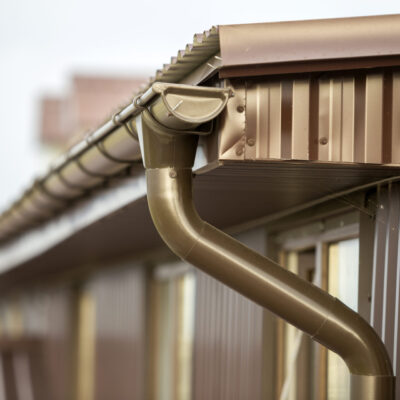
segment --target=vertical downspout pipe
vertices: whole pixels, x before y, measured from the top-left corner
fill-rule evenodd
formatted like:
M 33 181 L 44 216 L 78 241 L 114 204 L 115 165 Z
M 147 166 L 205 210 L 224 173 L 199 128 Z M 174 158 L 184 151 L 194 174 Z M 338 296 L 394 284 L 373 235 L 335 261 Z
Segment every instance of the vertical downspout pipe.
M 271 260 L 259 254 L 213 226 L 202 220 L 195 209 L 192 198 L 192 168 L 196 151 L 198 138 L 194 133 L 176 129 L 177 125 L 174 120 L 174 129 L 168 128 L 167 124 L 168 120 L 145 109 L 136 121 L 140 139 L 143 159 L 146 170 L 148 204 L 153 221 L 160 235 L 173 252 L 183 260 L 195 266 L 298 328 L 315 340 L 336 353 L 345 361 L 351 373 L 351 400 L 394 400 L 395 379 L 392 370 L 391 362 L 384 345 L 375 331 L 363 318 L 340 301 L 314 285 L 283 268 Z

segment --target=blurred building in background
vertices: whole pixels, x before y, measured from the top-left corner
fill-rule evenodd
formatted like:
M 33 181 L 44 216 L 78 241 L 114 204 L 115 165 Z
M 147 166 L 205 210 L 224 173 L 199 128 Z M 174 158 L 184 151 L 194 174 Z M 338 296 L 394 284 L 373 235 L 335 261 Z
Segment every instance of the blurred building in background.
M 80 141 L 86 133 L 102 123 L 114 112 L 118 111 L 118 107 L 125 106 L 132 98 L 133 94 L 138 92 L 141 86 L 146 82 L 147 78 L 141 77 L 118 77 L 91 75 L 76 75 L 72 77 L 68 92 L 63 96 L 58 97 L 52 96 L 44 96 L 41 100 L 40 134 L 39 138 L 44 150 L 53 155 Z

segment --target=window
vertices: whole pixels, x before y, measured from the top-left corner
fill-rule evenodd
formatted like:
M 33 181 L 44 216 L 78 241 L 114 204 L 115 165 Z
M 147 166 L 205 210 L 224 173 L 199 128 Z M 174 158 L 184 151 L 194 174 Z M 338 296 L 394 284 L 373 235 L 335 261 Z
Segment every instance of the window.
M 310 225 L 279 233 L 275 238 L 278 245 L 280 264 L 303 278 L 324 289 L 356 311 L 358 306 L 359 245 L 358 236 L 359 231 L 358 214 L 352 213 L 324 221 L 320 221 Z M 350 375 L 347 367 L 341 358 L 334 353 L 326 349 L 292 326 L 279 319 L 277 326 L 277 341 L 278 353 L 276 362 L 277 372 L 277 397 L 281 400 L 317 399 L 328 400 L 345 400 L 350 398 Z
M 356 312 L 358 308 L 358 255 L 359 246 L 358 239 L 350 239 L 329 244 L 329 251 L 328 276 L 328 289 L 329 293 L 336 297 Z M 349 392 L 350 378 L 350 374 L 347 367 L 342 359 L 334 353 L 329 351 L 327 362 L 327 388 L 328 400 L 345 400 L 350 399 Z

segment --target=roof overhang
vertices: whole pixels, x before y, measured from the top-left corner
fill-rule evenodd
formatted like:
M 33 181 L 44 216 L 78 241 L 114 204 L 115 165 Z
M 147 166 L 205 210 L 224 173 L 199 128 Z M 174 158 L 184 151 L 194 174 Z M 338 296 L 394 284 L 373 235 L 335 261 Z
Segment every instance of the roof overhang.
M 332 73 L 286 74 L 271 76 L 266 72 L 249 73 L 241 78 L 220 79 L 214 74 L 228 75 L 229 68 L 252 68 L 259 65 L 277 66 L 283 63 L 294 66 L 301 72 L 303 63 L 324 61 L 336 65 L 337 60 L 368 57 L 394 57 L 400 54 L 400 16 L 384 16 L 363 18 L 219 27 L 207 32 L 158 73 L 156 79 L 196 85 L 207 83 L 234 88 L 235 94 L 216 123 L 217 128 L 212 135 L 203 137 L 197 155 L 195 199 L 203 218 L 224 229 L 229 229 L 267 216 L 278 215 L 367 186 L 398 179 L 400 172 L 400 72 L 397 61 L 385 69 L 367 68 Z M 19 271 L 54 271 L 54 265 L 61 269 L 76 265 L 99 263 L 113 257 L 143 253 L 162 246 L 149 217 L 139 147 L 126 126 L 140 98 L 135 101 L 58 160 L 3 217 L 0 228 L 6 241 L 1 245 L 0 270 L 4 277 Z M 160 94 L 150 83 L 142 94 L 150 103 L 157 100 Z M 40 208 L 44 201 L 48 206 Z

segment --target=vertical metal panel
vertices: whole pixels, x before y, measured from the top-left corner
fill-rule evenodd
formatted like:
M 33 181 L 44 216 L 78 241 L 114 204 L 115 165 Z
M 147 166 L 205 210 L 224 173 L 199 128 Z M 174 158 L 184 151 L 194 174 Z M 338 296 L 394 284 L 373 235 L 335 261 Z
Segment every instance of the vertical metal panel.
M 400 293 L 400 262 L 399 245 L 400 213 L 400 184 L 394 184 L 386 188 L 381 189 L 378 198 L 375 228 L 374 263 L 373 270 L 371 323 L 379 334 L 387 347 L 393 362 L 395 375 L 399 375 L 400 367 L 400 359 L 399 355 L 400 345 L 399 331 Z M 400 380 L 396 380 L 396 386 L 397 398 L 400 398 Z
M 390 110 L 392 115 L 392 163 L 400 163 L 400 112 L 398 111 L 400 108 L 400 73 L 393 73 L 393 81 L 392 104 L 392 109 Z
M 86 288 L 82 288 L 77 299 L 77 314 L 76 345 L 76 400 L 95 400 L 94 393 L 94 378 L 96 348 L 95 333 L 95 322 L 96 314 L 94 298 Z
M 319 113 L 320 120 L 319 133 L 319 150 L 318 159 L 321 161 L 336 161 L 354 162 L 354 79 L 351 77 L 338 77 L 340 78 L 324 79 L 320 80 Z M 309 111 L 313 114 L 313 109 Z
M 132 266 L 127 268 L 120 267 L 98 274 L 90 284 L 96 306 L 96 325 L 95 329 L 96 339 L 95 395 L 96 400 L 116 398 L 123 400 L 144 398 L 144 367 L 145 324 L 144 315 L 145 283 L 143 270 L 139 267 Z
M 290 159 L 292 152 L 292 122 L 293 104 L 292 106 L 293 98 L 293 82 L 289 80 L 285 81 L 285 79 L 282 83 L 282 88 L 281 121 L 281 132 L 276 133 L 282 135 L 282 142 L 281 157 L 284 159 Z
M 379 334 L 382 335 L 382 317 L 384 293 L 384 271 L 386 260 L 386 240 L 387 228 L 389 213 L 388 214 L 389 202 L 387 188 L 382 188 L 379 194 L 379 201 L 377 205 L 376 224 L 375 228 L 374 251 L 373 280 L 372 287 L 372 297 L 371 316 L 370 320 L 372 325 Z
M 247 85 L 247 109 L 250 114 L 246 121 L 247 142 L 245 159 L 257 159 L 264 158 L 279 159 L 282 155 L 282 142 L 283 138 L 281 131 L 283 111 L 281 107 L 284 85 L 280 82 L 262 82 L 252 85 Z M 292 118 L 291 113 L 284 118 Z M 251 114 L 250 110 L 254 110 L 255 114 Z
M 72 389 L 74 385 L 73 381 L 74 377 L 73 367 L 74 355 L 73 349 L 74 343 L 73 331 L 74 331 L 75 293 L 73 289 L 69 287 L 54 287 L 47 293 L 42 293 L 45 302 L 42 311 L 46 310 L 45 315 L 46 323 L 43 322 L 43 329 L 42 334 L 46 341 L 44 348 L 47 366 L 46 375 L 49 374 L 48 381 L 55 399 L 70 399 Z M 41 320 L 39 312 L 35 315 L 31 315 L 32 319 L 36 319 L 36 323 Z M 41 328 L 37 327 L 38 331 Z M 32 330 L 34 329 L 32 324 Z
M 355 139 L 354 144 L 355 162 L 362 163 L 365 159 L 365 123 L 366 125 L 365 116 L 365 98 L 366 78 L 366 74 L 359 74 L 355 76 L 355 88 L 354 111 L 354 119 Z
M 241 399 L 246 398 L 261 399 L 262 381 L 262 308 L 254 304 L 202 272 L 197 273 L 197 298 L 195 330 L 194 367 L 194 399 L 216 398 L 221 399 Z
M 382 130 L 383 126 L 383 74 L 368 74 L 366 78 L 366 84 L 365 99 L 366 103 L 365 110 L 365 119 L 366 123 L 365 126 L 365 163 L 381 163 L 382 159 L 382 140 L 383 134 Z
M 371 312 L 372 282 L 372 277 L 374 254 L 374 247 L 370 244 L 374 243 L 375 225 L 375 219 L 370 215 L 360 210 L 359 246 L 359 267 L 358 312 L 362 317 L 368 321 L 370 321 Z
M 264 348 L 263 325 L 263 309 L 226 286 L 198 270 L 197 274 L 194 351 L 194 385 L 193 396 L 194 400 L 207 399 L 221 399 L 238 400 L 247 398 L 257 400 L 262 398 L 263 373 L 263 352 Z M 259 231 L 256 233 L 244 235 L 241 239 L 257 247 L 265 247 L 265 243 L 261 243 L 266 237 Z
M 389 195 L 390 201 L 389 217 L 386 229 L 386 246 L 385 251 L 386 255 L 386 259 L 384 271 L 384 295 L 382 313 L 383 317 L 382 324 L 382 337 L 389 351 L 389 354 L 393 354 L 394 350 L 394 332 L 396 300 L 396 276 L 397 270 L 399 230 L 400 206 L 400 189 L 398 185 L 391 186 Z
M 32 288 L 28 291 L 21 293 L 16 292 L 12 298 L 3 298 L 0 317 L 2 329 L 1 337 L 6 340 L 35 341 L 35 350 L 33 356 L 22 352 L 20 361 L 27 357 L 25 361 L 29 363 L 31 387 L 34 396 L 44 400 L 50 399 L 67 400 L 73 398 L 74 377 L 73 368 L 74 354 L 73 347 L 74 343 L 73 339 L 74 327 L 73 317 L 74 311 L 74 291 L 66 286 L 54 285 L 50 287 Z M 15 353 L 2 356 L 3 367 L 8 374 L 11 363 L 15 363 Z M 7 313 L 19 313 L 16 321 L 8 321 Z M 18 379 L 24 379 L 23 375 L 15 374 L 16 385 L 22 384 Z M 7 387 L 13 382 L 6 382 Z
M 318 146 L 318 159 L 322 161 L 329 161 L 330 157 L 330 146 L 328 146 L 331 129 L 330 128 L 330 120 L 331 122 L 330 113 L 331 108 L 330 105 L 330 89 L 331 83 L 329 79 L 322 79 L 319 84 L 319 114 L 318 112 L 319 120 L 319 144 L 323 144 L 320 146 Z
M 400 163 L 400 74 L 395 70 L 389 69 L 381 73 L 351 72 L 319 75 L 312 75 L 307 78 L 272 78 L 264 77 L 246 81 L 244 87 L 235 82 L 237 99 L 233 101 L 223 117 L 219 138 L 220 146 L 219 159 L 280 160 L 315 160 L 327 162 L 388 163 Z M 237 115 L 236 102 L 246 101 L 246 117 L 245 126 Z
M 278 134 L 281 130 L 281 111 L 282 85 L 278 82 L 272 82 L 269 86 L 269 129 L 269 157 L 273 159 L 279 159 L 281 156 L 282 142 L 281 135 Z M 259 149 L 259 158 L 261 155 Z M 260 147 L 262 148 L 262 142 Z
M 382 118 L 382 163 L 390 163 L 392 159 L 392 122 L 393 106 L 392 108 L 393 100 L 393 74 L 387 72 L 383 74 L 383 83 Z
M 354 88 L 354 77 L 345 77 L 341 83 L 342 93 L 341 112 L 342 116 L 341 121 L 341 145 L 340 154 L 337 160 L 342 160 L 346 162 L 354 162 L 354 146 L 354 99 L 355 95 Z
M 309 155 L 308 151 L 309 147 L 309 107 L 310 103 L 309 99 L 310 85 L 310 81 L 307 79 L 296 79 L 293 83 L 293 95 L 292 128 L 292 159 L 306 160 L 309 159 Z
M 329 161 L 337 161 L 341 159 L 342 138 L 343 132 L 343 80 L 339 79 L 332 79 L 330 83 L 329 92 L 330 103 L 329 106 L 329 137 L 328 141 L 329 145 Z

